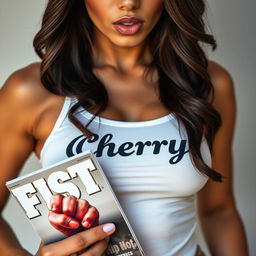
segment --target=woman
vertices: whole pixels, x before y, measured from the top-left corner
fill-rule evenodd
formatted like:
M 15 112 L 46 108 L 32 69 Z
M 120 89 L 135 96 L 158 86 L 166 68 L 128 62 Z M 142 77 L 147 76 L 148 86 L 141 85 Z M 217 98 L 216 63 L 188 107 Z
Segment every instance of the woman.
M 1 209 L 9 196 L 3 183 L 17 176 L 21 167 L 31 153 L 35 152 L 44 167 L 89 148 L 94 152 L 110 180 L 147 256 L 204 255 L 195 240 L 196 214 L 194 207 L 195 194 L 198 200 L 198 212 L 205 237 L 212 255 L 248 255 L 244 228 L 235 204 L 232 188 L 232 146 L 236 110 L 233 81 L 229 73 L 220 65 L 207 59 L 200 43 L 210 44 L 215 49 L 216 43 L 212 35 L 206 34 L 203 19 L 205 8 L 204 1 L 180 0 L 50 0 L 43 17 L 42 27 L 34 39 L 34 47 L 43 62 L 32 64 L 13 73 L 7 80 L 0 92 L 1 180 Z M 36 255 L 104 255 L 107 243 L 101 226 L 96 226 L 56 243 L 40 247 Z M 29 255 L 18 243 L 7 223 L 1 217 L 0 250 L 6 255 Z

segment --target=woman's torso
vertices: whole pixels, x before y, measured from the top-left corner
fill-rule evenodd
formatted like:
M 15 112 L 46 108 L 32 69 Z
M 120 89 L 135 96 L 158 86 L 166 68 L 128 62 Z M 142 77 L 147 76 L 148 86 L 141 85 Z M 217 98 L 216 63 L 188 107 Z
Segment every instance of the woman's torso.
M 76 99 L 65 98 L 49 94 L 45 98 L 45 102 L 41 103 L 38 112 L 37 124 L 34 130 L 37 140 L 35 151 L 44 166 L 51 164 L 89 147 L 97 156 L 111 183 L 145 251 L 147 256 L 193 255 L 196 249 L 195 231 L 196 227 L 196 214 L 194 206 L 194 194 L 205 185 L 208 178 L 199 173 L 193 166 L 189 157 L 186 133 L 183 127 L 179 134 L 177 121 L 173 115 L 167 116 L 170 112 L 159 103 L 158 97 L 153 89 L 149 89 L 145 85 L 139 88 L 136 83 L 130 84 L 126 81 L 128 95 L 123 95 L 124 91 L 121 87 L 115 92 L 109 87 L 111 106 L 101 116 L 105 117 L 100 130 L 96 121 L 89 126 L 99 135 L 98 140 L 94 143 L 88 143 L 80 131 L 71 124 L 66 115 L 68 110 Z M 202 140 L 202 154 L 207 163 L 210 164 L 210 154 L 205 140 Z M 85 125 L 94 111 L 79 114 L 79 118 Z M 110 146 L 100 148 L 99 144 L 104 142 L 104 138 L 112 140 L 112 152 Z M 133 154 L 126 154 L 123 145 L 126 143 L 134 146 L 128 151 Z M 180 145 L 185 145 L 187 149 L 180 154 L 176 152 Z M 143 143 L 148 142 L 148 146 L 142 147 L 137 146 L 139 142 Z M 147 97 L 141 97 L 147 92 Z M 56 151 L 57 144 L 60 150 Z M 123 79 L 120 83 L 125 84 Z M 113 120 L 124 120 L 119 122 Z

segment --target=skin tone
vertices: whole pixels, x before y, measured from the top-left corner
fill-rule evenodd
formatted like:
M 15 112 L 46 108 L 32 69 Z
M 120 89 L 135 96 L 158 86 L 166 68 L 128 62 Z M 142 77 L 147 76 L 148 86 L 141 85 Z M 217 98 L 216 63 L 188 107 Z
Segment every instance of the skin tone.
M 110 96 L 109 105 L 100 116 L 115 120 L 136 121 L 151 120 L 165 115 L 170 112 L 159 102 L 155 81 L 157 73 L 153 72 L 153 79 L 142 79 L 142 73 L 152 57 L 147 46 L 146 37 L 156 23 L 161 14 L 164 1 L 132 0 L 84 0 L 90 17 L 95 25 L 93 54 L 94 72 L 103 82 Z M 54 95 L 44 89 L 40 81 L 39 63 L 35 63 L 13 73 L 7 80 L 0 92 L 0 159 L 2 172 L 0 178 L 1 191 L 0 196 L 0 209 L 3 209 L 8 197 L 9 193 L 5 187 L 5 181 L 17 176 L 21 168 L 33 151 L 39 158 L 42 147 L 53 127 L 60 112 L 64 99 L 63 97 Z M 198 192 L 199 206 L 198 210 L 204 234 L 212 255 L 225 256 L 225 255 L 242 256 L 248 255 L 244 229 L 239 215 L 236 208 L 232 188 L 232 148 L 233 132 L 235 124 L 236 106 L 233 82 L 229 73 L 217 63 L 210 60 L 208 70 L 215 92 L 215 99 L 213 104 L 222 116 L 223 122 L 214 142 L 214 150 L 212 158 L 213 166 L 227 178 L 223 183 L 217 183 L 209 180 L 203 189 Z M 106 238 L 115 231 L 105 233 L 102 229 L 103 225 L 99 225 L 73 235 L 59 242 L 46 246 L 42 245 L 37 252 L 36 256 L 53 255 L 65 256 L 80 252 L 82 256 L 91 255 L 103 255 L 108 243 Z M 4 219 L 0 216 L 0 250 L 3 255 L 29 255 L 18 242 L 13 232 Z M 112 27 L 112 23 L 125 15 L 135 15 L 145 21 L 143 28 L 136 35 L 121 35 Z M 70 203 L 77 206 L 78 201 L 71 199 L 63 202 L 64 198 L 59 198 L 58 210 L 52 209 L 49 215 L 73 217 L 72 207 L 68 210 Z M 81 224 L 86 215 L 87 211 L 81 207 L 84 217 L 74 218 Z M 60 225 L 51 216 L 52 225 Z M 66 204 L 64 208 L 59 206 Z M 67 231 L 67 227 L 62 227 Z
M 152 70 L 149 77 L 143 79 L 142 74 L 145 69 L 152 58 L 147 42 L 147 36 L 159 19 L 163 10 L 163 0 L 149 1 L 144 0 L 138 1 L 102 1 L 84 0 L 85 4 L 91 19 L 95 25 L 94 30 L 94 42 L 92 51 L 94 66 L 94 71 L 104 84 L 108 92 L 109 98 L 109 106 L 106 110 L 102 111 L 101 116 L 110 119 L 125 121 L 147 120 L 156 118 L 168 114 L 170 111 L 159 102 L 156 82 L 158 75 L 156 71 Z M 133 35 L 123 35 L 116 31 L 112 23 L 125 15 L 134 15 L 144 21 L 142 29 Z M 90 113 L 95 113 L 98 109 L 89 109 Z M 126 106 L 130 106 L 129 111 Z
M 119 1 L 109 0 L 105 1 L 95 0 L 84 0 L 89 15 L 94 24 L 94 43 L 93 53 L 94 65 L 96 67 L 110 67 L 116 72 L 124 74 L 133 73 L 149 63 L 152 57 L 148 47 L 146 38 L 150 31 L 152 30 L 159 19 L 163 10 L 163 0 L 156 0 L 152 1 L 142 0 Z M 116 31 L 112 23 L 124 16 L 125 15 L 134 15 L 144 21 L 142 29 L 135 34 L 131 35 L 123 35 Z

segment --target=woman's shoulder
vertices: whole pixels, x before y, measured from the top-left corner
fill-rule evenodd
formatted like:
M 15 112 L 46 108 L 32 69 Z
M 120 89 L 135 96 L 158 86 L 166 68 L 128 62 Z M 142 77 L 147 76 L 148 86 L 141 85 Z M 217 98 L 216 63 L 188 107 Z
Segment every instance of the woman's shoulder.
M 30 131 L 33 129 L 35 124 L 45 111 L 45 109 L 48 109 L 54 105 L 55 99 L 60 98 L 60 96 L 55 95 L 47 90 L 42 84 L 40 80 L 40 63 L 32 63 L 20 69 L 15 71 L 9 76 L 0 90 L 0 113 L 8 118 L 8 116 L 12 118 L 13 125 L 17 124 L 14 122 L 24 123 L 24 126 L 27 126 Z
M 56 99 L 61 97 L 52 93 L 45 88 L 41 82 L 40 75 L 40 62 L 36 62 L 30 64 L 15 71 L 9 76 L 2 87 L 0 91 L 0 99 L 7 103 L 8 101 L 7 107 L 13 105 L 19 106 L 20 111 L 25 112 L 23 111 L 29 110 L 30 112 L 35 111 L 42 108 L 48 104 Z
M 232 77 L 229 71 L 217 62 L 209 60 L 208 63 L 208 72 L 210 76 L 210 79 L 212 83 L 214 91 L 214 98 L 212 104 L 215 109 L 220 113 L 222 120 L 222 130 L 226 130 L 230 133 L 225 135 L 227 137 L 231 135 L 229 128 L 232 129 L 234 128 L 236 117 L 236 99 L 234 82 Z
M 44 88 L 40 80 L 40 62 L 35 62 L 37 63 L 32 63 L 13 72 L 7 79 L 1 89 L 1 94 L 6 97 L 10 97 L 12 100 L 16 100 L 25 104 L 34 104 L 46 99 L 48 97 L 52 96 L 52 94 Z
M 232 77 L 230 73 L 225 67 L 218 63 L 212 60 L 208 60 L 208 71 L 210 78 L 211 81 L 213 85 L 216 96 L 222 96 L 226 94 L 230 94 L 234 89 L 234 82 Z

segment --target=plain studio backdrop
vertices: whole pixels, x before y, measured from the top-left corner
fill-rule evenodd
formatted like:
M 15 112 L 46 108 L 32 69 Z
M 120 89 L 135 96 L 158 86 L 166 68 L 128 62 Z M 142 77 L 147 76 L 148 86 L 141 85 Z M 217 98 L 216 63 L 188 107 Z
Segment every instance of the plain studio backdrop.
M 234 80 L 237 103 L 237 121 L 235 130 L 234 145 L 233 149 L 234 155 L 234 190 L 237 206 L 243 220 L 248 238 L 251 256 L 256 256 L 256 245 L 255 241 L 256 231 L 256 223 L 255 218 L 256 214 L 255 185 L 256 174 L 255 169 L 255 149 L 256 141 L 255 130 L 256 126 L 255 103 L 256 88 L 255 83 L 255 49 L 256 41 L 255 20 L 256 0 L 225 0 L 208 0 L 208 23 L 211 32 L 217 39 L 218 47 L 215 52 L 211 52 L 210 46 L 208 49 L 208 57 L 224 66 L 231 74 Z M 33 38 L 40 26 L 40 22 L 46 2 L 45 0 L 38 1 L 32 0 L 0 0 L 0 33 L 1 37 L 0 44 L 0 84 L 2 85 L 10 74 L 14 71 L 31 63 L 39 60 L 34 52 L 32 45 Z M 10 197 L 8 204 L 4 211 L 3 215 L 11 225 L 23 246 L 33 253 L 37 250 L 40 239 L 25 218 L 25 214 L 21 211 L 16 201 Z M 33 153 L 24 166 L 20 174 L 24 174 L 36 169 L 40 168 L 40 164 Z M 199 242 L 204 250 L 209 254 L 199 226 L 197 232 Z

